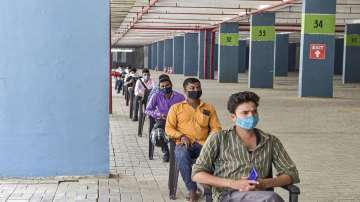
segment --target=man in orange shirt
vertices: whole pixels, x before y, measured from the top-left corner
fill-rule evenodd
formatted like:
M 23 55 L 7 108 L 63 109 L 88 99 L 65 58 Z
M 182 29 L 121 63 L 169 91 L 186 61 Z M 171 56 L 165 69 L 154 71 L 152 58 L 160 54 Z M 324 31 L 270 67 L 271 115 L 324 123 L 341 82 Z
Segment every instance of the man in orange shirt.
M 195 78 L 188 78 L 183 82 L 183 86 L 187 99 L 184 101 L 176 104 L 171 107 L 168 113 L 165 130 L 166 134 L 172 139 L 176 140 L 175 156 L 176 164 L 180 171 L 182 177 L 189 192 L 187 198 L 188 201 L 196 201 L 198 197 L 196 193 L 197 187 L 196 183 L 192 181 L 191 176 L 193 160 L 199 156 L 202 146 L 209 135 L 210 134 L 221 131 L 220 124 L 214 106 L 203 102 L 200 99 L 202 93 L 201 84 L 199 80 Z

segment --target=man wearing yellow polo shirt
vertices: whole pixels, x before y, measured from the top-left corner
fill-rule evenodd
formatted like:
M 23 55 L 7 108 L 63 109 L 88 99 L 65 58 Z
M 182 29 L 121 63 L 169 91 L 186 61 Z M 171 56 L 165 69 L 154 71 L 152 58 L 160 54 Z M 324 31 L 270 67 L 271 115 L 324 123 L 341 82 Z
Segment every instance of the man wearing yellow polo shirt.
M 195 78 L 188 78 L 184 80 L 183 85 L 184 91 L 187 98 L 185 101 L 176 104 L 171 107 L 168 113 L 166 124 L 165 131 L 168 136 L 176 141 L 175 158 L 177 166 L 185 183 L 186 187 L 189 192 L 186 198 L 189 201 L 196 201 L 198 197 L 197 192 L 197 187 L 196 183 L 192 181 L 191 177 L 193 160 L 199 156 L 202 146 L 209 135 L 210 134 L 221 131 L 219 120 L 214 107 L 210 104 L 205 103 L 200 100 L 202 93 L 201 84 L 199 80 Z

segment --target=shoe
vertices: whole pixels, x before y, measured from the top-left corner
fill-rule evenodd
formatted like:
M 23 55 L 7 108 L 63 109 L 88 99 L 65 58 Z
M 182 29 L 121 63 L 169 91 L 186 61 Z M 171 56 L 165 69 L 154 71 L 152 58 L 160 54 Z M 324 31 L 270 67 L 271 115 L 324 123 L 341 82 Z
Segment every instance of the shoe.
M 199 200 L 200 196 L 200 194 L 195 190 L 193 190 L 189 192 L 186 197 L 186 201 L 189 202 L 195 202 Z
M 165 163 L 169 162 L 169 156 L 168 155 L 165 155 L 162 157 L 162 161 Z
M 138 118 L 136 117 L 131 120 L 135 122 L 138 121 Z

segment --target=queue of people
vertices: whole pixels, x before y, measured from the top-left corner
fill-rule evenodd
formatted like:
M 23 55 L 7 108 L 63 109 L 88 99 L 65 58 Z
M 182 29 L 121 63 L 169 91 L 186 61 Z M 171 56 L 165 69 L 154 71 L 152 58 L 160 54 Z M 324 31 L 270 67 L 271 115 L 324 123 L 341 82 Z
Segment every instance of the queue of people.
M 266 191 L 275 188 L 300 182 L 298 171 L 295 164 L 292 160 L 279 139 L 275 136 L 267 133 L 256 127 L 260 119 L 258 109 L 260 98 L 256 93 L 247 91 L 231 94 L 226 105 L 234 127 L 225 130 L 221 128 L 220 120 L 213 105 L 201 99 L 203 93 L 200 81 L 196 78 L 186 78 L 183 83 L 183 92 L 173 91 L 173 83 L 168 75 L 164 74 L 160 75 L 157 83 L 151 79 L 149 70 L 143 68 L 142 75 L 135 83 L 136 104 L 143 98 L 145 89 L 148 93 L 147 102 L 145 112 L 150 121 L 149 133 L 155 145 L 160 147 L 163 153 L 162 162 L 169 162 L 169 148 L 167 138 L 176 142 L 175 153 L 175 160 L 187 190 L 186 201 L 196 201 L 201 197 L 197 183 L 205 184 L 212 187 L 212 197 L 214 201 L 279 202 L 285 201 L 273 191 Z M 127 68 L 128 72 L 123 81 L 125 86 L 130 85 L 132 79 L 137 77 L 135 68 Z M 137 121 L 138 106 L 134 106 L 133 120 Z M 272 164 L 276 168 L 277 176 L 272 176 Z M 152 132 L 156 129 L 163 132 Z M 155 142 L 162 140 L 160 145 Z

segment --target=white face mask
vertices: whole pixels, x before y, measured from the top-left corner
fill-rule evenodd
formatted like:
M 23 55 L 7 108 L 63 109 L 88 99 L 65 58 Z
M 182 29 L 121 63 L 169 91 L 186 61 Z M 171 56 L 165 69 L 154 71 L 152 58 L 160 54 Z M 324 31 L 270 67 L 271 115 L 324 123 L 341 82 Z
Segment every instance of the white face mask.
M 150 76 L 147 75 L 143 76 L 144 80 L 144 81 L 148 81 L 150 78 Z

